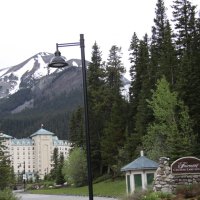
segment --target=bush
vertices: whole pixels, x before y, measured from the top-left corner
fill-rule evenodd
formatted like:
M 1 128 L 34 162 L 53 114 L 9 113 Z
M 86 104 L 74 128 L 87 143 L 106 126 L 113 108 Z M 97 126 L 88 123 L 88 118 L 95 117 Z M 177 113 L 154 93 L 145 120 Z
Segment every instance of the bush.
M 195 197 L 199 195 L 200 195 L 200 184 L 193 184 L 191 185 L 182 185 L 177 187 L 176 191 L 176 195 L 178 196 L 182 195 L 185 198 L 190 198 Z
M 15 194 L 13 194 L 11 190 L 7 189 L 0 191 L 0 200 L 18 200 L 20 199 L 16 197 Z
M 170 200 L 172 199 L 172 195 L 167 193 L 159 192 L 154 192 L 151 190 L 137 190 L 139 191 L 135 191 L 134 194 L 131 195 L 125 198 L 124 200 L 163 200 L 161 199 L 166 200 Z
M 74 148 L 72 152 L 70 154 L 67 160 L 66 159 L 62 170 L 64 176 L 67 183 L 75 186 L 78 187 L 82 186 L 87 183 L 87 166 L 86 155 L 84 150 L 80 148 Z

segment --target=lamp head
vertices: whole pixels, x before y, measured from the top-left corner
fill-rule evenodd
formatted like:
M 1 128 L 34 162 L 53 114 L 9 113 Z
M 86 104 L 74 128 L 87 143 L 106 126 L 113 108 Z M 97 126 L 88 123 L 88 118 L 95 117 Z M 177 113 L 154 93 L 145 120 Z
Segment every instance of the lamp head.
M 54 57 L 53 57 L 48 65 L 48 67 L 55 68 L 62 68 L 68 66 L 68 64 L 63 56 L 62 57 L 60 51 L 57 50 L 54 54 Z

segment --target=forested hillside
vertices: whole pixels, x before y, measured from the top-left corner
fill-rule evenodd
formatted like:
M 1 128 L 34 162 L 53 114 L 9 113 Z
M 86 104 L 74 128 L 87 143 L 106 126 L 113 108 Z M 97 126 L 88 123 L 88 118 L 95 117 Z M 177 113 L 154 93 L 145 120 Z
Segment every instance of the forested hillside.
M 137 33 L 133 33 L 132 39 L 130 42 L 130 67 L 131 84 L 129 95 L 129 100 L 125 99 L 120 92 L 121 83 L 120 78 L 125 70 L 121 60 L 121 49 L 114 45 L 111 47 L 107 62 L 102 61 L 102 54 L 99 45 L 95 43 L 92 50 L 92 56 L 88 71 L 88 84 L 90 125 L 92 160 L 93 171 L 95 176 L 105 172 L 111 172 L 115 176 L 123 165 L 128 163 L 138 156 L 141 149 L 145 149 L 145 154 L 156 161 L 160 156 L 165 156 L 170 158 L 171 162 L 178 157 L 188 155 L 200 157 L 200 92 L 200 20 L 195 6 L 191 1 L 183 0 L 175 0 L 172 5 L 173 11 L 173 21 L 169 20 L 166 14 L 166 9 L 164 4 L 164 0 L 158 0 L 156 5 L 154 22 L 151 35 L 145 34 L 143 38 L 138 38 Z M 73 115 L 70 122 L 70 139 L 78 146 L 85 146 L 85 139 L 82 126 L 79 124 L 82 119 L 82 110 L 80 107 Z

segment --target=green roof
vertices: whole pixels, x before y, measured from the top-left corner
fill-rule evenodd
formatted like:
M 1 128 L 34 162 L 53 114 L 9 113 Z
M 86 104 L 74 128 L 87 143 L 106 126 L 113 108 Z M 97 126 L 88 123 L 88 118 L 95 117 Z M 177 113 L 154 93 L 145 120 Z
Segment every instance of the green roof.
M 31 135 L 30 137 L 33 137 L 37 135 L 54 135 L 54 133 L 53 133 L 42 128 L 40 129 Z
M 131 171 L 150 169 L 157 169 L 158 167 L 158 163 L 154 162 L 156 161 L 151 160 L 144 156 L 140 156 L 140 157 L 128 164 L 122 168 L 121 167 L 121 171 L 128 171 L 133 170 Z
M 4 138 L 8 139 L 13 138 L 13 137 L 3 133 L 0 133 L 0 138 Z
M 14 146 L 32 146 L 33 144 L 33 140 L 29 138 L 26 138 L 18 139 L 15 138 L 11 140 L 11 144 Z

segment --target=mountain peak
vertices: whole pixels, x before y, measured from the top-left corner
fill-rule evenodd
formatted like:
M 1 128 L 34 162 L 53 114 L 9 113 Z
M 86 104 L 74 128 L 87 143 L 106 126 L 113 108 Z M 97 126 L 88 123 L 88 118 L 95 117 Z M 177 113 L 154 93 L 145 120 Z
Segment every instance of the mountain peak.
M 50 61 L 54 55 L 54 54 L 49 53 L 45 52 L 40 52 L 27 59 L 21 63 L 14 66 L 5 68 L 0 70 L 0 98 L 3 98 L 18 91 L 20 88 L 24 88 L 31 87 L 34 85 L 37 80 L 45 76 L 49 75 L 53 73 L 57 73 L 63 70 L 64 69 L 48 68 L 47 67 L 47 66 Z M 79 67 L 81 65 L 81 61 L 77 59 L 73 59 L 69 60 L 69 66 L 75 66 Z

